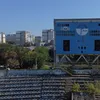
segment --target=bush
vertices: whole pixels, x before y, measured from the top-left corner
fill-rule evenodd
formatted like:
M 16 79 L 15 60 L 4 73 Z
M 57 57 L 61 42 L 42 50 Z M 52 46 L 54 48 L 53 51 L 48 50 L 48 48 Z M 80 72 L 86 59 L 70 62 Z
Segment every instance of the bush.
M 48 65 L 44 65 L 41 69 L 45 70 L 49 70 L 50 69 Z
M 90 94 L 100 94 L 100 82 L 98 81 L 94 83 L 89 83 L 85 84 L 86 88 L 87 88 L 87 92 Z
M 80 92 L 80 85 L 78 83 L 74 83 L 72 87 L 72 91 L 75 92 Z

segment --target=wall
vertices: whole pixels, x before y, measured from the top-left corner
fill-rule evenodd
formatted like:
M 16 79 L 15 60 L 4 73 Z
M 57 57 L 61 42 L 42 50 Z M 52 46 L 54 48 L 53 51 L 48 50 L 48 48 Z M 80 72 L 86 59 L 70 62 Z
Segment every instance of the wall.
M 72 97 L 71 100 L 95 100 L 93 95 L 89 95 L 88 93 L 72 93 Z

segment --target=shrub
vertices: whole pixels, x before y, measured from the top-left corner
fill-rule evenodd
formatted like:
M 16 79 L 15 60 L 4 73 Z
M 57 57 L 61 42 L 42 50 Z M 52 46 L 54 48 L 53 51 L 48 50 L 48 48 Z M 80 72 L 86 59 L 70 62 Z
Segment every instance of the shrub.
M 41 69 L 45 70 L 49 70 L 50 69 L 48 65 L 44 65 Z

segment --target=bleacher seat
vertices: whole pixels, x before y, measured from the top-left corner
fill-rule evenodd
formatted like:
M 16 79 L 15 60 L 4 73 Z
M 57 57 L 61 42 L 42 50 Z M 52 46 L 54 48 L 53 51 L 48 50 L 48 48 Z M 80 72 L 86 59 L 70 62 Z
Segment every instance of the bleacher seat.
M 15 99 L 20 100 L 24 99 L 33 100 L 64 100 L 62 99 L 65 93 L 65 86 L 66 80 L 65 82 L 66 77 L 65 76 L 67 75 L 63 75 L 66 73 L 63 73 L 63 72 L 59 70 L 53 71 L 48 71 L 50 70 L 46 71 L 40 70 L 41 71 L 24 70 L 23 71 L 17 70 L 12 70 L 7 72 L 9 73 L 4 77 L 0 78 L 0 100 L 17 100 Z

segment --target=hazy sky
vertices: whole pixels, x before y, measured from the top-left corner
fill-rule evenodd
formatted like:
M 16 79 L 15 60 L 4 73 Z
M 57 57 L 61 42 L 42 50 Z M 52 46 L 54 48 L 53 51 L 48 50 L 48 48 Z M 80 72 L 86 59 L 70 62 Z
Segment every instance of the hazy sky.
M 66 18 L 88 18 L 86 17 L 92 18 L 96 17 L 96 18 L 100 17 L 100 0 L 0 0 L 0 32 L 2 31 L 6 33 L 7 34 L 11 32 L 14 32 L 20 30 L 27 30 L 31 31 L 34 35 L 41 35 L 43 29 L 53 28 L 53 20 L 57 18 L 61 18 L 59 19 Z

